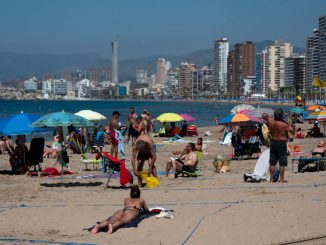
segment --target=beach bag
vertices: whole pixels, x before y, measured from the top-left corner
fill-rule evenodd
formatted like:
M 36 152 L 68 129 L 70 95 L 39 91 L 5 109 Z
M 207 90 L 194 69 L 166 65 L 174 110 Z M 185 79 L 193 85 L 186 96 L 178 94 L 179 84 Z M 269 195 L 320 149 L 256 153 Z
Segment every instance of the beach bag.
M 222 173 L 230 171 L 230 161 L 229 159 L 225 159 L 225 158 L 221 156 L 217 156 L 214 160 L 213 164 L 215 168 L 215 172 L 220 173 Z

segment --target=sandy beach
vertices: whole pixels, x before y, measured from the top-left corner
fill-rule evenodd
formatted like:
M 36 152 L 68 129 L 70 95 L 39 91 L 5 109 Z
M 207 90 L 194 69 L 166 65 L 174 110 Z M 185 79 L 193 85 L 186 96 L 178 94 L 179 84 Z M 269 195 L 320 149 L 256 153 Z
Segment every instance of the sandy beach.
M 205 244 L 277 244 L 288 241 L 325 235 L 326 215 L 326 172 L 292 173 L 291 154 L 286 172 L 287 184 L 265 182 L 259 183 L 244 183 L 242 174 L 252 171 L 257 159 L 231 161 L 231 171 L 226 173 L 215 173 L 212 162 L 217 155 L 228 155 L 232 153 L 232 147 L 219 145 L 217 137 L 218 127 L 199 128 L 199 135 L 207 146 L 205 154 L 198 164 L 202 171 L 198 178 L 179 178 L 175 180 L 171 177 L 160 176 L 160 187 L 148 189 L 142 188 L 142 196 L 150 207 L 162 207 L 175 210 L 176 217 L 172 219 L 151 217 L 141 221 L 137 228 L 123 228 L 111 235 L 103 232 L 93 235 L 82 229 L 93 226 L 95 222 L 105 219 L 115 211 L 123 208 L 123 199 L 129 196 L 129 189 L 105 189 L 106 179 L 76 179 L 75 176 L 98 174 L 98 171 L 79 171 L 81 156 L 69 153 L 70 167 L 76 174 L 65 177 L 63 186 L 58 178 L 42 177 L 12 176 L 0 173 L 0 244 L 60 244 Z M 157 145 L 157 169 L 163 172 L 166 163 L 174 149 L 182 149 L 186 145 L 179 143 L 165 143 L 162 138 L 154 138 Z M 299 145 L 302 152 L 309 152 L 321 139 L 294 139 L 293 145 Z M 8 155 L 0 155 L 0 170 L 10 170 Z M 126 144 L 127 168 L 131 169 L 131 146 Z M 55 159 L 44 159 L 43 168 L 54 163 Z M 119 187 L 119 179 L 113 179 L 110 185 Z M 213 135 L 203 136 L 205 131 L 210 131 Z M 188 140 L 194 140 L 197 138 L 184 138 Z M 303 128 L 307 128 L 310 124 L 305 124 Z

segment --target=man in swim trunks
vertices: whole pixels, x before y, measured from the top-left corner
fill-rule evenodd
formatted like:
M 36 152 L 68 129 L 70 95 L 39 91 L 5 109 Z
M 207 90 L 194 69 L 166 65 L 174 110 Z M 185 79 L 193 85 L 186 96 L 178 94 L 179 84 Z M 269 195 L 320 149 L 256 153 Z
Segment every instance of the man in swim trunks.
M 287 147 L 288 133 L 294 135 L 294 130 L 288 123 L 283 120 L 284 114 L 282 109 L 277 109 L 274 113 L 274 120 L 265 113 L 262 114 L 262 117 L 266 122 L 267 127 L 269 128 L 271 140 L 270 153 L 270 176 L 271 182 L 274 182 L 273 178 L 275 171 L 275 166 L 279 161 L 280 179 L 280 183 L 288 182 L 284 179 L 285 169 L 287 165 Z
M 166 178 L 172 166 L 175 173 L 175 178 L 177 178 L 179 173 L 183 171 L 191 172 L 195 171 L 196 167 L 198 163 L 198 159 L 196 154 L 195 151 L 195 144 L 190 142 L 187 145 L 184 153 L 181 153 L 180 157 L 176 159 L 170 159 L 173 160 L 167 163 L 166 172 Z
M 118 111 L 114 111 L 112 114 L 112 118 L 109 124 L 109 134 L 111 141 L 111 150 L 110 152 L 112 157 L 114 152 L 114 157 L 117 158 L 118 154 L 118 141 L 115 136 L 115 129 L 116 131 L 119 127 L 118 120 L 120 114 Z
M 154 143 L 150 136 L 149 136 L 145 134 L 144 135 L 140 135 L 137 139 L 133 147 L 132 152 L 132 156 L 131 161 L 135 176 L 139 177 L 138 178 L 138 185 L 142 187 L 142 180 L 139 174 L 143 169 L 144 162 L 148 159 L 149 168 L 148 172 L 155 177 L 157 177 L 156 168 L 154 164 L 155 164 L 156 158 L 156 154 L 154 148 Z M 137 168 L 135 163 L 137 157 Z
M 135 138 L 139 137 L 138 136 L 138 134 L 137 130 L 138 124 L 137 117 L 138 117 L 133 107 L 130 108 L 130 113 L 128 117 L 128 124 L 129 122 L 128 129 L 128 135 L 127 142 L 129 142 L 131 137 L 132 145 L 134 142 Z

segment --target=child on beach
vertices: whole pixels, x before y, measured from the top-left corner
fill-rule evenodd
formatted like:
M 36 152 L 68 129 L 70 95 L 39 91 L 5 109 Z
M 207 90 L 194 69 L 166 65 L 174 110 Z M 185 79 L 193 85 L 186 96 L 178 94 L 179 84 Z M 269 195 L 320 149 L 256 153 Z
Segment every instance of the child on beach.
M 91 231 L 92 235 L 97 233 L 103 229 L 108 228 L 108 233 L 111 234 L 123 225 L 128 223 L 135 219 L 139 214 L 141 210 L 142 210 L 147 213 L 151 212 L 150 211 L 146 204 L 145 200 L 141 198 L 140 197 L 140 191 L 139 186 L 135 185 L 131 187 L 130 196 L 130 198 L 126 198 L 124 201 L 124 208 L 121 210 L 116 211 L 112 216 L 105 220 L 101 222 L 96 224 Z

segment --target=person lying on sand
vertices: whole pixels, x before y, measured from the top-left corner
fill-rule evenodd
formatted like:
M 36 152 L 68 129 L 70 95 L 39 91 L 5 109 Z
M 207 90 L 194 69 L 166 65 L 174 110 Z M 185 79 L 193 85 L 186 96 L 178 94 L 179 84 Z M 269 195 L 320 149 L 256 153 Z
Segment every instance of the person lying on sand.
M 112 216 L 105 220 L 95 225 L 91 231 L 92 235 L 97 233 L 103 229 L 108 228 L 108 233 L 111 234 L 123 225 L 128 223 L 135 219 L 139 214 L 142 208 L 144 212 L 149 213 L 150 211 L 146 204 L 145 200 L 141 198 L 140 197 L 140 191 L 139 186 L 135 185 L 131 187 L 130 196 L 130 198 L 126 198 L 124 201 L 124 208 L 121 210 L 116 211 Z

